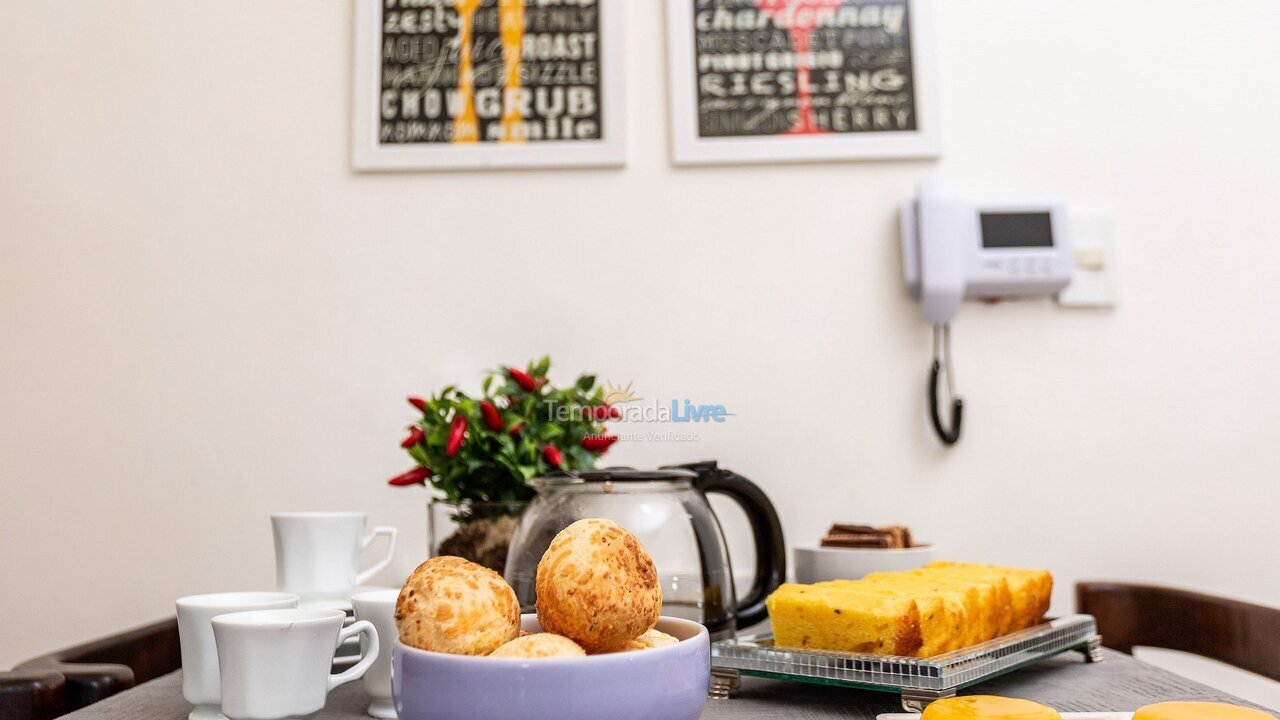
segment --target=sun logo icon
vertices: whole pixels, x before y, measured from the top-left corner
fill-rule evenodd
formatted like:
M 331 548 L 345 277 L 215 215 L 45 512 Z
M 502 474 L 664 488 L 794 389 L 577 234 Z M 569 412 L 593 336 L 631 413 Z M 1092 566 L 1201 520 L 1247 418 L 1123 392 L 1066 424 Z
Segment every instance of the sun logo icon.
M 615 385 L 610 381 L 606 381 L 603 402 L 609 405 L 632 402 L 641 399 L 632 390 L 633 383 L 629 382 L 624 386 Z

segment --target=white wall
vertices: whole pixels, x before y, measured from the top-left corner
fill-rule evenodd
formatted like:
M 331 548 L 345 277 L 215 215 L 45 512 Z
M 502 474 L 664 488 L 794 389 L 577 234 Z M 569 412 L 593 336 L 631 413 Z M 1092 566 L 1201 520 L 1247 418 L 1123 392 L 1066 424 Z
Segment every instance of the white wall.
M 455 381 L 478 383 L 480 369 L 551 352 L 562 381 L 587 368 L 655 397 L 721 402 L 738 415 L 693 443 L 620 445 L 611 459 L 642 465 L 716 456 L 772 491 L 791 541 L 811 541 L 833 519 L 905 522 L 956 558 L 1051 567 L 1059 578 L 1058 609 L 1071 608 L 1070 584 L 1082 577 L 1146 579 L 1280 601 L 1276 412 L 1280 306 L 1270 271 L 1280 265 L 1273 212 L 1280 164 L 1280 94 L 1272 88 L 1280 8 L 1273 0 L 1144 3 L 1109 0 L 974 0 L 938 3 L 946 152 L 943 161 L 675 169 L 668 162 L 660 10 L 653 0 L 630 3 L 629 166 L 624 170 L 354 176 L 347 168 L 351 10 L 346 0 L 63 2 L 0 3 L 0 584 L 0 667 L 53 647 L 164 616 L 176 595 L 273 585 L 269 510 L 356 507 L 405 530 L 401 574 L 421 559 L 425 529 L 422 493 L 386 488 L 382 480 L 407 466 L 395 442 L 412 413 L 401 398 Z M 978 187 L 1059 191 L 1078 203 L 1112 207 L 1120 224 L 1122 304 L 1115 312 L 1064 311 L 1047 303 L 966 307 L 955 329 L 958 381 L 969 402 L 965 441 L 944 452 L 926 429 L 924 397 L 929 331 L 900 285 L 893 210 L 921 175 L 936 169 Z

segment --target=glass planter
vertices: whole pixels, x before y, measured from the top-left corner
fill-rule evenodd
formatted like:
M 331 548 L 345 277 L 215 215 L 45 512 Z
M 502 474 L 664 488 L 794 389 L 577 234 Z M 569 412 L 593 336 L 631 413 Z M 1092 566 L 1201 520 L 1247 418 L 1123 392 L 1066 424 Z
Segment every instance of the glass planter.
M 428 505 L 428 548 L 432 557 L 443 555 L 458 556 L 492 569 L 499 574 L 503 573 L 511 537 L 515 530 L 520 516 L 527 506 L 527 502 L 471 502 L 457 503 L 441 500 L 431 500 Z

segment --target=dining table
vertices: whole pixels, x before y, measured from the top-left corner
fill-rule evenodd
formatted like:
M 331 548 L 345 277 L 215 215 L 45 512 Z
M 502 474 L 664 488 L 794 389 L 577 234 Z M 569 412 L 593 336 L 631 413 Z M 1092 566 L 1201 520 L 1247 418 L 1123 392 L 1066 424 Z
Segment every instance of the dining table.
M 962 690 L 959 694 L 991 694 L 1035 700 L 1063 712 L 1132 711 L 1143 705 L 1168 700 L 1216 701 L 1258 707 L 1239 698 L 1116 651 L 1103 648 L 1100 662 L 1086 663 L 1078 653 L 1065 653 Z M 878 714 L 903 712 L 899 696 L 889 693 L 743 676 L 740 687 L 728 698 L 708 700 L 702 716 L 705 720 L 729 719 L 744 720 L 873 720 Z M 192 708 L 182 697 L 180 670 L 142 684 L 65 716 L 69 720 L 185 720 Z M 368 717 L 364 712 L 370 701 L 359 681 L 341 686 L 330 695 L 325 708 L 307 717 L 314 720 L 357 720 Z

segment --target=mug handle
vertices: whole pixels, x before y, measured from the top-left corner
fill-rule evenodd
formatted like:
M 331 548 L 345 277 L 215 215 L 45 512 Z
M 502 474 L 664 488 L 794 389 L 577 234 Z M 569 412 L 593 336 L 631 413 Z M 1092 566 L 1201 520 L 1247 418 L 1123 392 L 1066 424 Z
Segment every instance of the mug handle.
M 337 642 L 338 646 L 350 638 L 358 634 L 364 634 L 367 644 L 367 648 L 360 661 L 350 668 L 336 675 L 332 674 L 328 676 L 328 692 L 343 684 L 361 678 L 376 660 L 380 651 L 378 634 L 371 622 L 364 620 L 359 620 L 340 630 Z
M 390 526 L 378 526 L 367 536 L 361 540 L 360 548 L 362 551 L 368 548 L 375 538 L 381 535 L 385 535 L 390 539 L 385 557 L 368 569 L 358 574 L 356 580 L 357 586 L 363 585 L 379 572 L 389 566 L 394 556 L 398 534 L 398 529 Z

